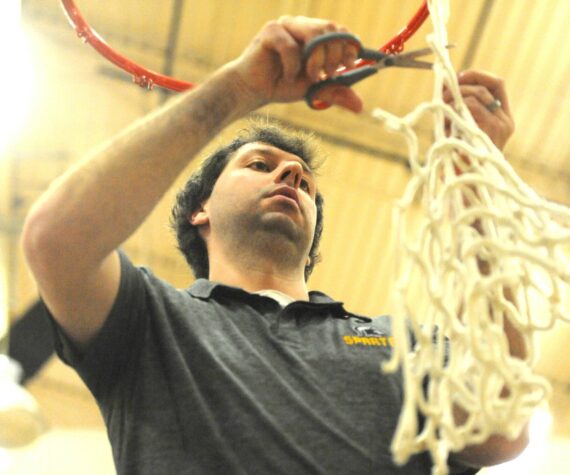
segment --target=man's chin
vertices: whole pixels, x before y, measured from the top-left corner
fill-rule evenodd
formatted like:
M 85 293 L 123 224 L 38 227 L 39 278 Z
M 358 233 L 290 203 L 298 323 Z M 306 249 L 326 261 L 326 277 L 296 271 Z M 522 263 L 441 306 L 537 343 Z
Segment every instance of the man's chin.
M 276 238 L 284 238 L 289 240 L 298 245 L 307 239 L 303 229 L 295 218 L 295 217 L 283 212 L 273 212 L 271 213 L 267 213 L 262 217 L 261 229 Z

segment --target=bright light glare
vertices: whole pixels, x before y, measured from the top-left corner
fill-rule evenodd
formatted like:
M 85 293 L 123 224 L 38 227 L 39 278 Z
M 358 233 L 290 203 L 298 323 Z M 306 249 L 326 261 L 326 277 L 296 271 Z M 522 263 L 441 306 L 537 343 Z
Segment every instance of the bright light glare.
M 2 64 L 0 75 L 0 154 L 22 129 L 30 109 L 33 90 L 32 86 L 33 76 L 33 71 L 30 48 L 27 39 L 20 22 L 21 10 L 20 0 L 1 0 L 0 5 L 0 60 Z
M 485 475 L 517 475 L 535 473 L 543 473 L 542 471 L 538 471 L 541 466 L 543 467 L 545 453 L 550 429 L 552 422 L 552 414 L 545 408 L 540 408 L 534 413 L 530 421 L 529 428 L 529 444 L 525 450 L 516 458 L 506 463 L 491 467 L 484 470 Z
M 0 473 L 7 473 L 7 472 L 10 467 L 10 458 L 7 450 L 0 448 Z

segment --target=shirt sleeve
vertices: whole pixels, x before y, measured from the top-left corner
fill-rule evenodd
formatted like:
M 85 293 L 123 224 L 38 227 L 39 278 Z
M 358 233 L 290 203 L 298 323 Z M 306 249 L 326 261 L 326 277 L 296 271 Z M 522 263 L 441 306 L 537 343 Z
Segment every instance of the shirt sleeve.
M 450 463 L 449 464 L 450 474 L 457 475 L 474 475 L 478 473 L 479 473 L 480 469 L 476 468 L 465 468 L 464 466 L 456 464 Z
M 147 324 L 147 317 L 146 312 L 141 311 L 144 305 L 146 294 L 144 282 L 144 271 L 134 266 L 123 252 L 119 250 L 121 270 L 120 284 L 117 296 L 110 312 L 102 328 L 85 349 L 80 350 L 69 338 L 53 317 L 44 303 L 44 311 L 51 324 L 56 352 L 61 359 L 76 370 L 96 398 L 104 397 L 106 391 L 114 385 L 132 362 L 136 360 Z

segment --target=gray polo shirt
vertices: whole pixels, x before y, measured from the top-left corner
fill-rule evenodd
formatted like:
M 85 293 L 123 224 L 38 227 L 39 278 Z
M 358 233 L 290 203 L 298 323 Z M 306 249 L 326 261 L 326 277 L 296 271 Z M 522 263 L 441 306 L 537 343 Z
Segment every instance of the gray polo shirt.
M 380 366 L 390 355 L 394 342 L 390 332 L 390 319 L 385 316 L 371 319 L 350 313 L 338 302 L 319 292 L 310 292 L 310 302 L 297 301 L 283 307 L 274 299 L 201 279 L 186 290 L 178 290 L 153 275 L 149 270 L 136 267 L 121 253 L 121 281 L 118 295 L 106 324 L 85 352 L 79 354 L 55 324 L 57 354 L 74 367 L 96 398 L 106 423 L 117 470 L 121 474 L 386 474 L 427 475 L 432 471 L 428 454 L 417 455 L 403 468 L 392 463 L 389 449 L 402 401 L 402 382 L 399 374 L 382 374 Z M 455 473 L 477 473 L 463 468 Z

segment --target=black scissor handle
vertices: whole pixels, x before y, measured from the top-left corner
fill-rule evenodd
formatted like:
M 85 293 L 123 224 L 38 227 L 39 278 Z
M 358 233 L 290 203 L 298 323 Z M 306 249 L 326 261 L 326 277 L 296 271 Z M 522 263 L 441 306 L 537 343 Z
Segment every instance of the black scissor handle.
M 338 32 L 333 32 L 320 35 L 316 37 L 311 40 L 304 46 L 302 59 L 303 63 L 305 63 L 315 48 L 320 45 L 332 41 L 339 40 L 343 40 L 348 41 L 353 43 L 357 46 L 359 53 L 362 49 L 362 44 L 359 38 L 355 35 L 350 33 Z
M 358 48 L 357 58 L 373 61 L 382 61 L 389 55 L 379 50 L 364 47 L 358 36 L 350 33 L 340 32 L 333 32 L 317 36 L 308 42 L 303 49 L 302 61 L 305 63 L 315 48 L 324 43 L 337 40 L 344 40 L 352 43 Z
M 316 83 L 309 87 L 305 95 L 305 101 L 312 109 L 319 110 L 323 110 L 329 108 L 330 104 L 315 97 L 320 91 L 327 87 L 334 86 L 344 86 L 348 87 L 378 72 L 377 68 L 373 66 L 363 66 Z
M 371 66 L 361 65 L 352 70 L 345 70 L 336 76 L 327 79 L 314 84 L 309 88 L 305 96 L 305 100 L 310 107 L 316 110 L 324 110 L 331 105 L 314 97 L 323 89 L 330 86 L 339 85 L 348 87 L 377 72 L 377 68 Z M 343 32 L 333 32 L 317 36 L 308 42 L 304 47 L 302 59 L 304 64 L 318 45 L 332 41 L 341 40 L 352 42 L 358 49 L 357 57 L 363 59 L 378 61 L 385 60 L 388 55 L 380 51 L 364 48 L 359 38 L 354 34 Z

